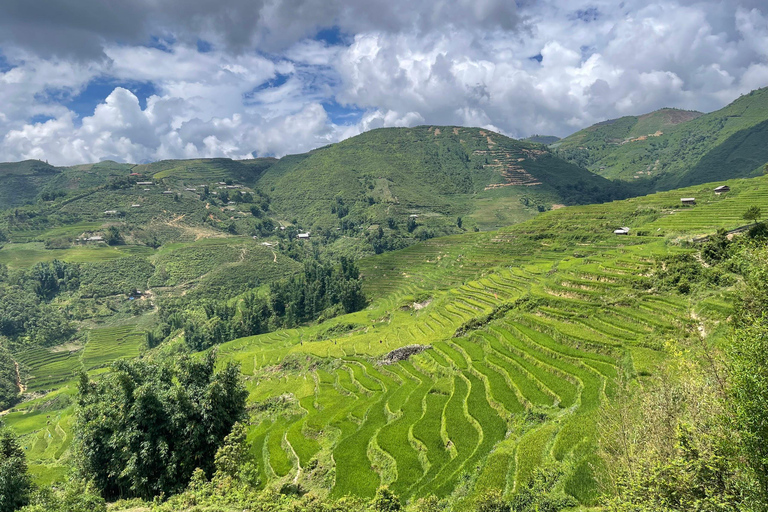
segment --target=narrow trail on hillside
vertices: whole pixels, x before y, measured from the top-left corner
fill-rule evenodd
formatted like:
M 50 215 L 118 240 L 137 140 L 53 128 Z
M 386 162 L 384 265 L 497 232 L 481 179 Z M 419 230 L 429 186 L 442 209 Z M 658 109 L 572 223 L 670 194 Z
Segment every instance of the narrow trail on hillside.
M 19 390 L 20 394 L 24 394 L 27 390 L 26 386 L 22 383 L 22 381 L 20 377 L 20 368 L 18 362 L 14 361 L 16 376 L 16 383 Z

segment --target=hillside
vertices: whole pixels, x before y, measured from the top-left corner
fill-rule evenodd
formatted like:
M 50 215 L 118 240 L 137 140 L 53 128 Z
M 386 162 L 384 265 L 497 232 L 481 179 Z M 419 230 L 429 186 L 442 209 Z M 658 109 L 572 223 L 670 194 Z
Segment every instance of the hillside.
M 58 169 L 38 160 L 28 160 L 23 162 L 11 163 L 0 163 L 0 210 L 24 204 L 35 199 L 47 183 L 59 173 Z
M 606 180 L 554 157 L 545 146 L 511 139 L 486 130 L 471 128 L 422 126 L 414 128 L 393 128 L 377 129 L 306 154 L 283 158 L 264 173 L 258 183 L 273 199 L 274 208 L 288 219 L 297 218 L 304 223 L 311 222 L 318 228 L 336 226 L 339 217 L 336 202 L 340 200 L 349 216 L 366 222 L 382 223 L 389 217 L 403 219 L 415 214 L 436 226 L 453 224 L 457 216 L 462 216 L 466 224 L 488 229 L 528 218 L 539 209 L 547 209 L 554 204 L 583 204 L 617 197 L 623 192 Z
M 711 184 L 600 205 L 567 207 L 500 231 L 436 238 L 406 249 L 365 259 L 359 263 L 371 302 L 367 309 L 320 323 L 232 341 L 217 347 L 221 358 L 240 362 L 248 387 L 251 410 L 247 443 L 262 485 L 300 484 L 302 488 L 339 497 L 347 494 L 370 497 L 385 483 L 403 499 L 432 495 L 451 498 L 454 510 L 472 510 L 477 498 L 492 488 L 510 497 L 538 478 L 537 468 L 548 467 L 556 477 L 552 494 L 587 505 L 596 504 L 606 469 L 598 456 L 603 412 L 618 398 L 626 378 L 650 385 L 677 351 L 695 350 L 701 333 L 709 333 L 713 344 L 724 334 L 718 327 L 732 314 L 733 280 L 712 276 L 692 256 L 697 250 L 680 241 L 743 224 L 741 214 L 749 205 L 765 205 L 768 198 L 768 178 L 728 181 L 731 193 L 716 196 Z M 22 437 L 35 472 L 44 482 L 64 477 L 72 431 L 74 371 L 82 367 L 94 374 L 112 358 L 145 351 L 136 335 L 139 324 L 92 330 L 80 351 L 44 349 L 15 354 L 27 373 L 27 384 L 46 395 L 18 406 L 4 418 Z M 670 284 L 665 262 L 684 262 L 691 282 Z M 395 349 L 420 345 L 404 360 L 392 355 Z M 696 196 L 696 207 L 680 207 L 682 196 Z M 615 236 L 612 229 L 626 224 L 631 236 Z M 389 353 L 388 365 L 380 362 Z
M 524 141 L 536 143 L 541 144 L 550 145 L 555 143 L 562 139 L 556 136 L 544 135 L 533 135 L 522 140 Z
M 11 215 L 0 215 L 0 231 L 14 243 L 41 242 L 63 249 L 81 235 L 101 236 L 111 224 L 123 228 L 130 244 L 144 245 L 207 237 L 213 232 L 266 237 L 278 228 L 314 233 L 327 241 L 343 238 L 333 250 L 342 253 L 380 252 L 404 247 L 417 240 L 469 230 L 494 229 L 526 220 L 541 212 L 566 205 L 599 202 L 628 196 L 628 192 L 621 186 L 557 158 L 543 145 L 511 139 L 490 131 L 472 128 L 424 127 L 375 130 L 305 154 L 240 161 L 224 159 L 169 160 L 138 165 L 108 161 L 58 168 L 38 162 L 5 163 L 3 177 L 10 188 L 21 192 L 0 200 L 0 210 L 27 202 L 27 206 Z
M 719 179 L 754 176 L 758 174 L 762 165 L 768 161 L 765 145 L 754 141 L 764 140 L 765 123 L 768 119 L 768 88 L 752 91 L 722 109 L 708 114 L 667 109 L 638 117 L 627 117 L 601 123 L 580 131 L 554 144 L 558 156 L 589 169 L 605 177 L 632 182 L 641 190 L 664 190 Z

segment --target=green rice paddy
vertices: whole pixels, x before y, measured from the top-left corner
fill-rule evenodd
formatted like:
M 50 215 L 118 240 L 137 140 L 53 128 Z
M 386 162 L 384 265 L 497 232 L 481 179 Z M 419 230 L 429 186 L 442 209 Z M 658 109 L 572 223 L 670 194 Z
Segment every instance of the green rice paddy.
M 294 480 L 339 496 L 350 494 L 369 497 L 385 482 L 404 500 L 425 495 L 449 496 L 464 482 L 471 482 L 470 496 L 495 487 L 510 495 L 527 483 L 536 467 L 547 462 L 567 462 L 571 468 L 565 490 L 588 504 L 597 496 L 599 464 L 593 464 L 597 437 L 596 414 L 618 377 L 653 374 L 668 345 L 685 334 L 692 308 L 705 317 L 721 318 L 729 312 L 727 291 L 712 290 L 693 296 L 641 286 L 657 257 L 691 250 L 677 241 L 741 224 L 740 215 L 749 204 L 767 205 L 768 178 L 728 181 L 734 192 L 725 197 L 709 194 L 710 187 L 696 187 L 610 204 L 562 209 L 500 231 L 439 238 L 360 262 L 366 288 L 374 300 L 367 309 L 313 326 L 236 340 L 218 347 L 220 358 L 240 361 L 253 404 L 285 397 L 285 409 L 253 420 L 248 439 L 263 485 Z M 70 381 L 79 368 L 96 369 L 119 357 L 136 356 L 142 343 L 138 334 L 127 327 L 92 332 L 83 349 L 63 353 L 40 349 L 19 355 L 29 372 L 30 389 L 50 389 Z M 9 413 L 6 421 L 23 433 L 37 464 L 55 463 L 67 450 L 71 424 L 66 408 L 52 427 L 31 409 Z M 427 351 L 390 365 L 381 365 L 378 358 L 394 349 L 412 344 L 429 345 Z M 338 323 L 351 323 L 365 327 L 330 340 L 318 335 Z M 301 371 L 280 366 L 287 356 L 308 355 L 318 362 Z M 681 195 L 698 196 L 695 208 L 678 208 Z M 614 236 L 611 229 L 625 224 L 632 228 L 631 236 Z

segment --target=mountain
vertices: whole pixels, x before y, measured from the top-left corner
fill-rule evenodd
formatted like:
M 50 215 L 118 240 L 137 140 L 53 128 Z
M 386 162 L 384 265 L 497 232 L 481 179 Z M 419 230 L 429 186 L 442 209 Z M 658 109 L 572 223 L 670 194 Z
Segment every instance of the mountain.
M 761 166 L 768 161 L 768 150 L 760 141 L 765 139 L 765 124 L 768 120 L 768 88 L 763 88 L 742 96 L 724 108 L 708 114 L 670 109 L 665 109 L 639 117 L 626 117 L 601 123 L 580 131 L 552 145 L 558 156 L 606 177 L 637 183 L 639 190 L 663 190 L 720 179 L 754 176 L 759 174 Z
M 411 216 L 418 216 L 420 224 L 442 235 L 455 231 L 458 216 L 467 228 L 492 229 L 524 220 L 555 205 L 582 204 L 626 197 L 627 193 L 606 179 L 556 157 L 546 146 L 532 142 L 518 141 L 490 131 L 474 128 L 421 126 L 414 128 L 389 128 L 374 130 L 341 142 L 298 155 L 237 161 L 224 158 L 162 161 L 137 165 L 109 161 L 68 167 L 55 167 L 34 161 L 2 165 L 0 179 L 8 183 L 5 196 L 0 196 L 0 209 L 77 192 L 81 197 L 64 210 L 96 222 L 101 212 L 144 201 L 139 193 L 123 198 L 112 198 L 115 189 L 127 185 L 123 181 L 130 178 L 134 182 L 150 179 L 167 189 L 192 197 L 186 189 L 207 185 L 213 187 L 222 182 L 253 188 L 270 197 L 273 217 L 283 225 L 300 224 L 306 229 L 327 230 L 337 228 L 344 218 L 348 226 L 384 224 L 391 219 L 404 225 Z M 149 222 L 146 209 L 127 212 L 126 220 Z M 174 212 L 172 206 L 163 208 L 166 214 Z M 7 193 L 15 188 L 23 193 Z
M 524 141 L 548 145 L 553 144 L 561 140 L 558 136 L 544 135 L 533 135 L 522 140 Z
M 40 192 L 43 186 L 59 173 L 58 169 L 40 160 L 27 160 L 22 162 L 12 163 L 0 163 L 0 209 L 17 206 L 33 200 Z
M 515 140 L 490 131 L 476 128 L 422 126 L 413 128 L 385 128 L 370 131 L 344 141 L 301 155 L 285 157 L 266 170 L 257 184 L 270 194 L 275 209 L 289 219 L 310 220 L 318 227 L 330 227 L 337 223 L 337 202 L 347 207 L 352 218 L 365 217 L 374 222 L 382 222 L 388 217 L 404 217 L 416 215 L 452 223 L 457 215 L 482 228 L 494 227 L 530 217 L 538 208 L 547 209 L 554 204 L 574 204 L 603 201 L 621 194 L 615 185 L 605 179 L 558 158 L 544 145 Z

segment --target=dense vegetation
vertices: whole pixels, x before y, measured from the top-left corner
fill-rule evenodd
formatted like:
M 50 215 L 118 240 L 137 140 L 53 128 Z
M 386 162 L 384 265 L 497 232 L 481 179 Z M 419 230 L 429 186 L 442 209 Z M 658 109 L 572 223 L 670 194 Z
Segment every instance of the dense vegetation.
M 723 109 L 703 115 L 697 113 L 667 109 L 638 117 L 626 117 L 602 123 L 578 132 L 556 143 L 558 156 L 606 177 L 633 182 L 638 191 L 665 190 L 727 178 L 756 176 L 768 158 L 768 150 L 763 143 L 768 119 L 767 97 L 768 89 L 759 89 L 741 97 Z
M 78 455 L 83 475 L 94 483 L 104 497 L 110 499 L 132 497 L 150 498 L 162 494 L 172 494 L 185 488 L 195 470 L 199 467 L 210 476 L 214 470 L 214 455 L 236 422 L 244 417 L 246 392 L 240 381 L 238 368 L 230 363 L 220 371 L 215 371 L 215 357 L 212 351 L 201 362 L 182 357 L 172 363 L 139 360 L 131 362 L 119 361 L 114 364 L 110 373 L 94 384 L 82 375 L 79 390 L 77 420 L 75 430 L 78 440 Z
M 158 327 L 157 332 L 149 335 L 149 346 L 154 346 L 174 334 L 174 329 L 181 325 L 180 317 L 184 317 L 183 326 L 185 344 L 192 350 L 198 351 L 238 338 L 270 332 L 280 328 L 288 328 L 319 319 L 331 318 L 346 313 L 357 312 L 367 304 L 359 278 L 359 271 L 355 263 L 342 257 L 339 266 L 309 262 L 305 264 L 303 273 L 272 284 L 266 297 L 251 292 L 243 296 L 242 301 L 232 304 L 228 301 L 213 301 L 203 303 L 201 307 L 179 310 L 176 303 L 169 307 L 161 309 L 161 315 L 167 319 Z

